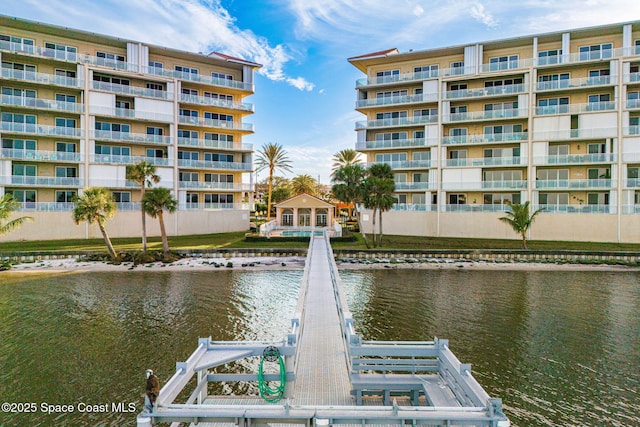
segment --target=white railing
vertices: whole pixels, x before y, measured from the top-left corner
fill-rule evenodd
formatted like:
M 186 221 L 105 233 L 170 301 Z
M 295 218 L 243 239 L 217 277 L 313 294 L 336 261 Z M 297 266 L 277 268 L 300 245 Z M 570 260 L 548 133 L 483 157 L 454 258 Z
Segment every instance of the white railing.
M 514 156 L 506 156 L 504 157 L 493 157 L 471 158 L 446 159 L 445 165 L 448 167 L 475 166 L 498 166 L 521 165 L 526 165 L 527 161 L 526 157 Z
M 355 129 L 376 128 L 403 126 L 411 126 L 422 125 L 432 123 L 437 123 L 438 119 L 438 115 L 432 115 L 428 116 L 405 117 L 382 119 L 356 122 Z
M 168 166 L 170 163 L 170 159 L 166 158 L 162 158 L 141 156 L 129 156 L 106 154 L 90 154 L 90 161 L 94 163 L 109 164 L 135 164 L 143 161 L 156 166 Z M 173 163 L 172 159 L 171 163 Z
M 172 144 L 172 138 L 168 136 L 142 134 L 134 133 L 103 130 L 92 130 L 92 137 L 97 140 L 122 141 L 142 143 L 147 143 L 167 145 Z
M 58 136 L 76 138 L 80 138 L 84 136 L 84 131 L 78 128 L 64 127 L 42 125 L 25 123 L 3 122 L 1 122 L 1 131 L 9 133 L 30 134 L 48 136 Z
M 253 151 L 253 144 L 236 142 L 205 139 L 178 137 L 178 146 L 188 146 L 208 148 L 214 148 L 219 149 L 232 150 Z
M 606 102 L 597 102 L 582 104 L 572 104 L 548 106 L 536 107 L 535 112 L 536 115 L 547 115 L 570 114 L 577 114 L 589 112 L 611 111 L 616 109 L 616 103 L 612 101 Z
M 558 140 L 581 139 L 617 137 L 618 128 L 590 128 L 588 129 L 569 129 L 549 131 L 534 131 L 533 136 L 533 140 Z
M 73 152 L 50 151 L 38 150 L 10 149 L 4 147 L 1 151 L 2 158 L 16 159 L 32 161 L 48 161 L 71 162 L 82 162 L 84 156 L 79 153 Z
M 179 124 L 188 124 L 198 126 L 202 126 L 226 129 L 238 130 L 243 131 L 254 132 L 254 126 L 253 124 L 222 120 L 203 118 L 187 116 L 179 116 Z
M 536 91 L 546 91 L 562 89 L 571 89 L 588 87 L 603 86 L 611 85 L 613 81 L 617 80 L 616 76 L 599 76 L 593 77 L 567 79 L 550 81 L 536 82 Z
M 595 163 L 602 163 L 613 162 L 617 160 L 617 154 L 613 153 L 594 153 L 592 154 L 573 154 L 559 155 L 537 156 L 534 157 L 534 164 L 572 164 Z
M 68 77 L 35 72 L 25 71 L 6 68 L 1 68 L 1 72 L 2 78 L 7 79 L 24 81 L 44 84 L 77 88 L 83 86 L 83 81 L 75 78 Z
M 452 136 L 442 136 L 442 144 L 445 145 L 470 144 L 481 144 L 495 142 L 515 142 L 526 141 L 528 138 L 528 132 L 512 132 L 508 133 L 479 134 Z
M 204 169 L 214 169 L 231 170 L 250 171 L 254 168 L 252 163 L 238 162 L 230 162 L 214 161 L 202 160 L 182 159 L 178 159 L 178 166 L 182 167 Z
M 356 101 L 356 108 L 361 108 L 379 106 L 386 106 L 432 102 L 436 102 L 438 98 L 438 93 L 428 93 L 426 94 L 408 95 L 384 97 L 380 97 L 369 99 L 361 99 Z
M 200 96 L 184 94 L 180 94 L 180 102 L 185 103 L 195 104 L 208 106 L 212 106 L 231 109 L 238 110 L 254 112 L 254 108 L 252 104 L 237 102 L 226 100 Z
M 437 138 L 431 138 L 427 139 L 423 138 L 413 138 L 409 139 L 400 139 L 382 140 L 360 141 L 356 143 L 356 150 L 377 149 L 397 148 L 412 147 L 425 147 L 436 146 L 438 141 Z
M 76 113 L 82 113 L 84 110 L 84 105 L 80 103 L 61 101 L 39 98 L 34 98 L 19 96 L 6 95 L 2 94 L 0 98 L 0 103 L 4 105 L 26 107 L 36 109 L 42 109 L 67 112 Z
M 445 92 L 445 99 L 453 99 L 470 98 L 494 96 L 516 94 L 528 91 L 528 85 L 524 84 L 511 84 L 513 85 L 508 85 L 484 88 L 468 89 L 464 89 Z
M 149 89 L 142 87 L 109 83 L 108 82 L 92 81 L 92 87 L 93 89 L 130 95 L 157 98 L 168 100 L 173 98 L 173 94 L 169 92 L 160 90 Z
M 129 109 L 99 106 L 91 106 L 90 109 L 91 114 L 101 116 L 120 117 L 130 119 L 136 119 L 152 121 L 167 122 L 173 122 L 173 115 L 150 111 L 142 111 L 135 109 Z
M 535 189 L 575 189 L 596 188 L 600 189 L 604 188 L 607 189 L 615 187 L 617 184 L 615 180 L 607 179 L 568 179 L 546 180 L 538 180 L 535 181 Z

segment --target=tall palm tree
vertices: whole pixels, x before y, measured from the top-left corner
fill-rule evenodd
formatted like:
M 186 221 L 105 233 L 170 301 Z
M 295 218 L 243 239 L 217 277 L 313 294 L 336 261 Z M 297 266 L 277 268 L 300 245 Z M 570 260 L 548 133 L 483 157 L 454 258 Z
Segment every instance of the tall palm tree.
M 20 207 L 20 203 L 10 194 L 5 194 L 0 200 L 0 236 L 7 233 L 22 225 L 25 221 L 33 221 L 33 218 L 29 216 L 24 216 L 8 221 L 12 213 Z
M 294 195 L 305 193 L 313 195 L 317 195 L 318 183 L 316 179 L 311 176 L 307 174 L 303 174 L 295 177 L 291 180 L 291 185 Z
M 528 201 L 523 204 L 511 203 L 507 203 L 510 209 L 510 210 L 506 212 L 506 217 L 500 217 L 499 220 L 508 224 L 509 224 L 514 231 L 521 236 L 522 240 L 523 249 L 527 249 L 527 239 L 526 235 L 537 215 L 545 209 L 543 208 L 538 209 L 530 214 L 529 208 L 530 202 Z
M 165 257 L 169 255 L 169 248 L 163 216 L 163 211 L 165 210 L 170 213 L 176 212 L 177 206 L 177 200 L 171 195 L 171 191 L 169 189 L 162 187 L 156 187 L 147 192 L 142 202 L 143 210 L 153 218 L 158 218 L 162 237 L 163 251 Z
M 282 145 L 274 143 L 263 144 L 261 151 L 258 152 L 256 161 L 257 171 L 260 171 L 268 168 L 269 172 L 268 198 L 267 209 L 267 221 L 270 221 L 271 215 L 271 200 L 273 185 L 273 178 L 274 172 L 278 169 L 285 171 L 291 171 L 291 163 Z
M 140 185 L 141 191 L 141 200 L 144 199 L 146 187 L 151 185 L 160 181 L 160 176 L 156 174 L 156 166 L 150 163 L 142 161 L 135 164 L 126 166 L 126 179 Z M 146 222 L 146 215 L 144 210 L 141 206 L 142 228 L 142 251 L 146 253 L 147 249 Z
M 333 155 L 332 160 L 334 162 L 332 166 L 332 176 L 336 170 L 344 166 L 346 166 L 360 163 L 359 158 L 359 153 L 353 149 L 344 149 L 339 151 Z
M 365 179 L 366 171 L 360 163 L 348 165 L 336 169 L 332 175 L 332 180 L 333 184 L 332 189 L 335 198 L 349 205 L 352 205 L 357 208 L 357 204 L 362 203 L 363 199 L 363 183 Z M 367 240 L 366 235 L 362 226 L 360 209 L 356 209 L 356 216 L 359 228 L 366 245 L 369 249 L 369 244 Z M 349 209 L 349 214 L 351 218 L 351 209 Z
M 368 176 L 363 187 L 364 191 L 364 201 L 365 207 L 373 211 L 372 217 L 373 237 L 374 247 L 378 246 L 382 244 L 382 212 L 389 210 L 396 201 L 392 194 L 395 190 L 395 185 L 393 177 L 393 173 L 390 165 L 384 163 L 372 164 L 368 170 Z M 380 231 L 379 238 L 376 240 L 376 213 L 378 214 L 380 223 Z
M 110 256 L 114 260 L 117 256 L 106 230 L 105 225 L 106 220 L 114 216 L 117 208 L 111 192 L 107 188 L 101 187 L 90 187 L 85 190 L 82 196 L 74 196 L 73 201 L 75 205 L 73 212 L 73 219 L 76 224 L 87 221 L 90 224 L 95 222 L 97 223 L 105 241 Z

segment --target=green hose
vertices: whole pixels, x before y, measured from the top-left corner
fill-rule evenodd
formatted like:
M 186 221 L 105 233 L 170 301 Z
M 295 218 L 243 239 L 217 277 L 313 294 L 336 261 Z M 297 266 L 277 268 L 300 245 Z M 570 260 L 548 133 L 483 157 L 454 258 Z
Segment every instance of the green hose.
M 270 346 L 265 349 L 261 358 L 258 373 L 258 387 L 261 398 L 270 403 L 275 403 L 280 401 L 284 395 L 286 383 L 286 370 L 283 359 L 280 354 L 277 348 Z M 279 367 L 279 384 L 275 387 L 269 386 L 264 378 L 263 366 L 265 361 L 273 362 L 278 361 Z

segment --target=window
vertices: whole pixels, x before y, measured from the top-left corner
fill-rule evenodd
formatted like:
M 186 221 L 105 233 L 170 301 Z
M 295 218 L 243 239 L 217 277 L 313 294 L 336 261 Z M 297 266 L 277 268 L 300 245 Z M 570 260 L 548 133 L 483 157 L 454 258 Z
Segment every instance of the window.
M 233 175 L 229 174 L 217 174 L 205 173 L 204 176 L 204 180 L 205 182 L 226 183 L 233 183 L 234 179 Z
M 484 149 L 483 154 L 485 158 L 518 157 L 520 156 L 520 147 L 515 147 L 511 148 L 492 148 Z
M 485 104 L 484 107 L 484 111 L 500 111 L 516 109 L 518 108 L 518 102 L 516 101 L 511 101 L 513 102 L 509 102 L 490 104 Z
M 376 93 L 376 97 L 377 99 L 386 98 L 398 97 L 403 96 L 407 96 L 409 91 L 405 90 L 396 90 L 398 91 L 394 91 L 378 92 Z
M 196 193 L 187 193 L 186 196 L 186 202 L 189 204 L 198 204 L 198 194 Z
M 212 78 L 216 79 L 225 80 L 233 80 L 233 76 L 232 75 L 218 72 L 211 72 L 211 74 Z
M 199 153 L 195 151 L 183 151 L 179 150 L 178 153 L 178 159 L 187 160 L 198 160 L 199 158 Z
M 205 204 L 233 204 L 233 194 L 224 194 L 206 193 L 204 196 Z
M 37 169 L 36 165 L 22 164 L 13 164 L 12 167 L 12 175 L 15 176 L 36 176 L 37 174 Z
M 178 136 L 179 138 L 198 139 L 199 136 L 197 131 L 183 130 L 178 130 Z
M 198 96 L 198 90 L 194 89 L 182 88 L 181 91 L 182 94 L 192 96 Z
M 538 108 L 536 112 L 538 114 L 546 114 L 569 113 L 569 97 L 562 97 L 560 98 L 546 98 L 538 100 Z
M 216 120 L 222 121 L 233 122 L 233 115 L 215 113 L 211 112 L 204 112 L 204 117 L 205 119 Z
M 196 172 L 179 172 L 179 181 L 184 182 L 198 182 L 199 180 L 199 174 Z
M 193 117 L 197 118 L 198 116 L 198 112 L 197 110 L 181 109 L 179 111 L 180 116 Z
M 386 153 L 382 154 L 376 154 L 375 160 L 377 164 L 378 163 L 392 162 L 401 161 L 406 161 L 407 159 L 407 153 Z
M 163 129 L 164 128 L 147 126 L 146 130 L 146 134 L 149 135 L 153 135 L 162 136 L 164 131 Z
M 397 69 L 395 70 L 391 70 L 381 71 L 376 73 L 377 81 L 379 83 L 394 81 L 397 81 L 399 78 L 399 70 Z
M 148 62 L 148 66 L 152 68 L 161 69 L 163 69 L 163 63 L 158 61 L 150 60 Z
M 428 174 L 426 173 L 414 173 L 412 178 L 414 183 L 423 183 L 421 182 L 427 183 L 428 181 Z
M 12 195 L 14 199 L 20 203 L 25 204 L 36 203 L 36 190 L 16 190 L 6 189 L 5 194 Z
M 539 201 L 540 205 L 568 205 L 569 197 L 568 193 L 539 193 Z
M 76 143 L 62 142 L 56 142 L 56 152 L 67 152 L 72 153 L 76 152 Z
M 130 131 L 130 125 L 126 124 L 106 122 L 102 122 L 96 121 L 95 124 L 95 130 L 118 132 L 129 133 Z
M 418 74 L 419 75 L 423 78 L 434 77 L 438 77 L 439 65 L 437 64 L 432 64 L 434 65 L 430 65 L 414 67 L 414 74 Z
M 2 61 L 2 68 L 6 69 L 10 69 L 18 71 L 32 72 L 36 72 L 36 66 L 34 65 L 25 64 Z
M 436 108 L 431 108 L 427 109 L 415 110 L 413 112 L 414 117 L 437 117 L 438 113 L 438 109 Z
M 589 180 L 610 179 L 611 177 L 611 173 L 609 168 L 589 168 L 591 169 L 587 169 L 587 175 Z
M 449 204 L 452 205 L 465 205 L 466 203 L 466 194 L 450 194 L 448 195 L 449 199 Z
M 488 171 L 483 171 L 483 181 L 493 182 L 498 181 L 517 181 L 522 179 L 522 171 L 518 170 L 490 170 Z
M 487 193 L 483 195 L 483 203 L 491 205 L 501 205 L 507 203 L 512 203 L 519 204 L 521 199 L 520 193 Z
M 59 94 L 55 94 L 55 99 L 57 102 L 61 102 L 76 103 L 76 99 L 77 99 L 75 95 L 61 94 L 57 93 Z
M 130 203 L 131 201 L 131 193 L 126 191 L 114 191 L 112 192 L 113 200 L 114 202 L 119 203 Z
M 569 169 L 538 169 L 535 177 L 539 180 L 550 180 L 554 181 L 561 180 L 567 180 L 569 177 Z
M 551 49 L 553 50 L 539 51 L 538 54 L 538 65 L 543 65 L 556 64 L 560 62 L 560 58 L 559 58 L 562 54 L 562 49 Z
M 640 54 L 640 38 L 639 40 L 635 40 L 635 55 Z
M 640 167 L 628 167 L 627 173 L 627 177 L 630 179 L 636 179 L 640 178 L 640 173 L 639 175 Z
M 399 204 L 407 204 L 407 195 L 405 194 L 400 194 L 396 196 L 398 205 Z
M 451 75 L 457 75 L 464 74 L 464 61 L 456 61 L 450 63 L 450 67 Z
M 164 84 L 151 82 L 146 82 L 146 88 L 150 90 L 159 91 L 164 91 L 165 89 Z
M 34 140 L 10 139 L 4 138 L 2 140 L 2 148 L 8 149 L 21 150 L 36 150 L 36 141 Z
M 115 84 L 119 85 L 128 86 L 130 85 L 130 80 L 122 78 L 94 73 L 93 78 L 94 81 L 111 84 Z
M 606 152 L 606 144 L 604 143 L 592 143 L 587 145 L 589 155 L 590 154 L 602 154 Z
M 57 69 L 55 71 L 55 75 L 58 76 L 70 78 L 76 78 L 76 71 L 71 70 Z
M 413 138 L 418 140 L 420 139 L 424 139 L 425 137 L 425 133 L 422 129 L 422 131 L 413 131 Z M 406 133 L 401 133 L 399 134 L 404 134 L 406 137 Z
M 523 78 L 508 78 L 510 79 L 493 80 L 484 82 L 484 87 L 486 88 L 493 87 L 497 87 L 513 85 L 518 85 L 523 84 Z
M 522 124 L 511 124 L 508 125 L 484 126 L 484 135 L 510 134 L 513 133 L 522 133 Z
M 219 93 L 204 92 L 204 96 L 205 98 L 216 99 L 227 101 L 233 101 L 233 97 L 232 95 L 218 94 Z
M 55 125 L 56 127 L 75 128 L 76 126 L 76 121 L 75 119 L 63 118 L 56 118 L 55 121 Z
M 1 112 L 2 121 L 5 122 L 15 123 L 22 124 L 36 124 L 36 115 L 28 115 L 16 113 L 11 113 Z
M 448 153 L 448 158 L 452 160 L 456 160 L 465 159 L 467 158 L 467 150 L 449 150 Z
M 57 177 L 68 178 L 76 178 L 77 176 L 77 167 L 57 166 L 55 168 L 55 176 Z
M 595 77 L 610 76 L 610 70 L 608 69 L 602 69 L 598 70 L 590 70 L 589 73 L 589 77 Z
M 453 114 L 462 114 L 467 113 L 467 107 L 466 105 L 462 105 L 460 106 L 451 106 L 450 109 L 450 113 Z
M 551 156 L 568 155 L 569 153 L 569 145 L 550 145 L 548 148 L 548 155 Z
M 492 57 L 489 62 L 491 71 L 518 68 L 518 55 L 507 55 L 509 56 Z
M 609 193 L 588 193 L 587 196 L 587 204 L 590 205 L 609 205 Z
M 10 50 L 23 51 L 33 53 L 34 51 L 34 41 L 31 39 L 27 39 L 15 36 L 9 35 L 0 34 L 0 43 L 6 45 L 8 43 Z
M 379 120 L 387 119 L 406 118 L 407 116 L 407 111 L 398 111 L 394 112 L 390 112 L 378 113 L 376 115 L 376 119 Z
M 538 75 L 538 82 L 544 84 L 539 84 L 537 89 L 548 89 L 568 87 L 569 85 L 570 73 L 563 73 L 559 74 Z
M 412 195 L 412 203 L 418 205 L 422 205 L 426 204 L 426 195 L 424 194 L 417 194 L 417 193 Z
M 76 195 L 77 195 L 77 191 L 56 191 L 55 194 L 56 202 L 59 203 L 71 203 Z
M 602 44 L 598 44 L 589 46 L 580 46 L 579 51 L 580 60 L 594 60 L 612 57 L 612 43 L 606 43 Z
M 450 84 L 450 91 L 466 90 L 468 88 L 468 84 L 466 83 L 453 83 L 455 84 Z
M 429 161 L 431 152 L 429 151 L 422 151 L 418 152 L 413 152 L 412 156 L 412 160 L 417 161 Z
M 398 184 L 399 183 L 406 183 L 407 181 L 407 175 L 408 174 L 404 173 L 393 174 L 394 182 L 394 183 Z
M 34 90 L 20 89 L 2 86 L 1 91 L 2 95 L 6 96 L 10 96 L 24 98 L 36 98 L 36 91 Z
M 99 65 L 114 66 L 116 63 L 116 61 L 121 62 L 126 62 L 126 59 L 124 55 L 122 55 L 106 52 L 96 51 L 96 55 L 98 59 L 97 64 Z
M 207 161 L 231 162 L 235 161 L 234 160 L 234 156 L 230 154 L 207 153 L 206 153 L 204 155 L 204 160 Z
M 449 136 L 466 136 L 467 134 L 468 129 L 466 128 L 452 128 L 450 129 L 449 130 Z
M 45 42 L 45 49 L 44 56 L 54 57 L 57 59 L 72 61 L 76 61 L 77 49 L 76 47 L 59 44 L 49 42 Z
M 407 133 L 405 132 L 394 132 L 392 133 L 379 133 L 375 135 L 375 140 L 378 141 L 402 140 L 408 139 L 407 138 Z
M 146 157 L 153 158 L 166 158 L 166 153 L 164 149 L 160 149 L 148 148 L 146 150 Z
M 217 141 L 228 142 L 232 142 L 235 140 L 234 139 L 233 135 L 212 133 L 206 132 L 204 134 L 204 139 L 206 140 Z
M 590 111 L 594 111 L 605 110 L 611 108 L 609 104 L 611 96 L 607 93 L 608 94 L 596 94 L 588 96 L 588 104 L 589 102 L 588 109 Z
M 179 72 L 187 74 L 192 74 L 197 75 L 198 73 L 198 69 L 194 68 L 187 67 L 185 66 L 175 65 L 174 69 Z

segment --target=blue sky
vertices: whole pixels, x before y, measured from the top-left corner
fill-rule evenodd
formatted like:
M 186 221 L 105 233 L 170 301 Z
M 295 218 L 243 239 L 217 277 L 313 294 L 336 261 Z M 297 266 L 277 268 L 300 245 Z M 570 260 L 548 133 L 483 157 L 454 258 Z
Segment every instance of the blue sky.
M 347 58 L 396 46 L 401 52 L 439 47 L 640 19 L 640 4 L 634 0 L 273 0 L 0 0 L 0 14 L 8 15 L 191 51 L 207 53 L 213 50 L 264 64 L 256 78 L 256 94 L 246 99 L 255 105 L 256 113 L 245 120 L 255 125 L 256 133 L 244 139 L 258 149 L 266 142 L 278 142 L 284 146 L 293 162 L 293 172 L 285 176 L 307 173 L 327 184 L 331 170 L 331 155 L 342 149 L 355 147 L 354 123 L 364 117 L 355 111 L 355 80 L 364 76 L 347 62 Z

